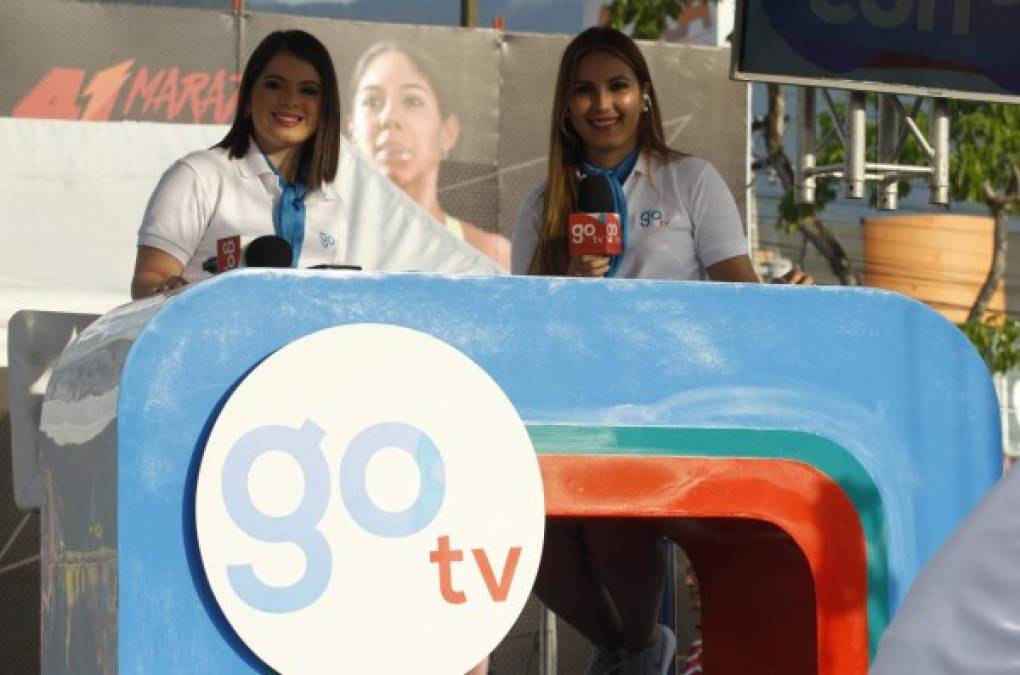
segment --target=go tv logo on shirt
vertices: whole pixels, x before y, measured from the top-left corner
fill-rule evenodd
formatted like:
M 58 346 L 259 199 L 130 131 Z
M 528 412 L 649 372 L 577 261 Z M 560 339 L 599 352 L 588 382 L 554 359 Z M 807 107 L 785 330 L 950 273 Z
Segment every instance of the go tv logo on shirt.
M 354 324 L 323 330 L 289 344 L 256 367 L 230 396 L 210 433 L 198 474 L 195 511 L 199 550 L 210 587 L 228 622 L 249 648 L 268 665 L 280 673 L 463 673 L 480 660 L 507 634 L 523 608 L 537 572 L 544 529 L 544 501 L 537 459 L 524 426 L 506 395 L 480 367 L 455 348 L 424 333 L 392 325 Z

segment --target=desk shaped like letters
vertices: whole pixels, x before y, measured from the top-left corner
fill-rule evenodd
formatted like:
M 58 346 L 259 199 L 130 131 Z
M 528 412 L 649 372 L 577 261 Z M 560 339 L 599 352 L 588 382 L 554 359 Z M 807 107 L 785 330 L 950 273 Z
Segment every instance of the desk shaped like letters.
M 189 553 L 194 547 L 188 500 L 192 467 L 222 401 L 253 367 L 292 341 L 328 327 L 360 323 L 393 324 L 432 335 L 468 355 L 496 381 L 521 415 L 540 457 L 549 515 L 663 518 L 690 556 L 702 584 L 705 668 L 715 675 L 752 672 L 764 662 L 785 673 L 861 674 L 915 575 L 996 480 L 1000 470 L 1000 432 L 996 396 L 982 361 L 958 330 L 918 302 L 873 290 L 668 282 L 318 274 L 295 271 L 243 271 L 204 282 L 175 297 L 138 302 L 101 317 L 63 354 L 50 382 L 42 419 L 43 518 L 43 672 L 218 673 L 259 671 L 260 666 L 220 618 Z

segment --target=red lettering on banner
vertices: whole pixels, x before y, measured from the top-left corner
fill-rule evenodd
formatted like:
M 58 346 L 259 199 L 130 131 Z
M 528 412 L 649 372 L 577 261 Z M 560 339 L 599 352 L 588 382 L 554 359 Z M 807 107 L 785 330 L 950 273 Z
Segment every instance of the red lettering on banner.
M 128 78 L 135 59 L 129 59 L 121 63 L 100 71 L 94 75 L 82 94 L 90 100 L 81 116 L 82 120 L 108 120 L 124 83 Z
M 47 74 L 29 93 L 13 107 L 12 117 L 46 118 L 51 119 L 77 119 L 80 112 L 78 97 L 85 74 L 84 69 L 74 68 L 53 68 Z
M 185 109 L 191 110 L 183 121 L 195 123 L 210 122 L 221 124 L 229 123 L 235 113 L 240 75 L 223 69 L 212 72 L 198 71 L 184 73 L 177 67 L 152 71 L 144 65 L 132 74 L 133 58 L 96 72 L 83 89 L 87 71 L 79 68 L 52 68 L 39 82 L 12 110 L 11 116 L 58 119 L 110 120 L 113 116 L 125 84 L 131 80 L 119 111 L 122 119 L 157 117 L 170 122 L 178 121 Z
M 164 71 L 158 70 L 150 80 L 148 68 L 144 66 L 140 68 L 133 81 L 121 114 L 127 118 L 134 104 L 137 97 L 141 96 L 144 103 L 143 114 L 147 113 L 150 107 L 149 101 L 152 99 L 164 75 Z
M 182 106 L 178 99 L 177 93 L 179 85 L 179 76 L 180 70 L 176 67 L 172 67 L 166 73 L 159 91 L 155 98 L 150 100 L 154 109 L 158 111 L 161 107 L 165 108 L 165 114 L 167 119 L 171 121 L 175 120 L 179 113 Z M 147 100 L 146 108 L 149 108 Z
M 240 81 L 240 74 L 230 74 L 230 82 L 235 87 L 230 97 L 225 99 L 225 92 L 227 73 L 224 68 L 216 72 L 201 104 L 202 116 L 212 107 L 213 111 L 212 115 L 214 123 L 221 124 L 228 123 L 232 118 L 236 109 L 237 97 L 237 87 Z
M 212 110 L 212 121 L 221 124 L 229 122 L 236 110 L 236 86 L 240 79 L 239 75 L 228 75 L 224 68 L 214 74 L 198 71 L 181 75 L 180 68 L 174 67 L 167 70 L 160 70 L 150 79 L 145 69 L 139 71 L 124 109 L 126 116 L 135 102 L 135 94 L 141 95 L 144 101 L 142 115 L 162 112 L 167 121 L 177 121 L 186 106 L 191 110 L 190 121 L 196 123 L 207 121 L 208 113 Z M 228 76 L 235 89 L 227 98 L 225 92 Z
M 200 92 L 206 87 L 210 80 L 209 74 L 204 72 L 193 72 L 182 78 L 182 90 L 180 96 L 180 101 L 189 101 L 192 114 L 192 121 L 198 123 L 204 115 L 204 110 L 199 99 Z
M 227 120 L 220 121 L 221 114 L 223 106 L 223 100 L 226 76 L 226 71 L 221 69 L 214 74 L 212 78 L 211 83 L 204 96 L 199 103 L 199 108 L 204 116 L 211 108 L 213 111 L 212 115 L 215 122 L 221 124 Z

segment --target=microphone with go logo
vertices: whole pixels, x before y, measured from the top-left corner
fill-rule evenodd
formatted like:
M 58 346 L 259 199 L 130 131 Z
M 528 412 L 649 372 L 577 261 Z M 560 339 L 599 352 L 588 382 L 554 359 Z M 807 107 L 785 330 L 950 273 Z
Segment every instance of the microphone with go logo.
M 620 255 L 623 251 L 622 231 L 619 214 L 614 212 L 615 206 L 611 184 L 606 176 L 597 174 L 583 177 L 579 182 L 577 203 L 579 212 L 569 214 L 568 226 L 569 236 L 568 243 L 570 256 L 591 255 Z
M 242 255 L 239 235 L 217 239 L 217 255 L 209 258 L 203 262 L 202 269 L 211 274 L 217 274 L 240 267 L 242 259 L 245 267 L 286 268 L 291 266 L 293 259 L 293 248 L 287 240 L 274 234 L 258 237 L 249 243 Z
M 229 237 L 219 238 L 216 242 L 216 255 L 208 258 L 202 264 L 202 270 L 211 274 L 217 274 L 240 267 L 241 257 L 240 235 L 235 235 Z
M 291 267 L 293 260 L 293 248 L 287 240 L 279 236 L 273 235 L 266 235 L 255 239 L 245 248 L 244 261 L 246 267 L 281 268 Z

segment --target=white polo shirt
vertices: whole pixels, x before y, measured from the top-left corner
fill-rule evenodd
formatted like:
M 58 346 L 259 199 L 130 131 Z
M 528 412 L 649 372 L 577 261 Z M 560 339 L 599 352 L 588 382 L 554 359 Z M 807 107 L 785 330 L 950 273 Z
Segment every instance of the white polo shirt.
M 699 280 L 706 278 L 706 268 L 722 260 L 748 254 L 747 242 L 736 204 L 723 179 L 710 163 L 700 158 L 688 156 L 663 164 L 642 152 L 634 169 L 623 185 L 628 207 L 628 226 L 624 252 L 616 276 L 620 278 Z M 512 243 L 512 273 L 527 274 L 540 234 L 545 188 L 544 183 L 530 193 L 520 208 L 514 229 Z
M 210 276 L 200 268 L 204 260 L 216 255 L 216 241 L 221 238 L 240 235 L 242 248 L 257 237 L 275 234 L 273 218 L 282 192 L 277 178 L 255 143 L 251 142 L 246 156 L 233 160 L 229 158 L 227 149 L 215 148 L 193 152 L 173 164 L 163 175 L 149 201 L 139 232 L 138 243 L 165 251 L 185 265 L 181 276 L 192 282 Z M 318 264 L 338 264 L 344 262 L 348 226 L 342 202 L 333 184 L 327 184 L 305 195 L 306 221 L 305 234 L 298 266 L 307 267 Z

